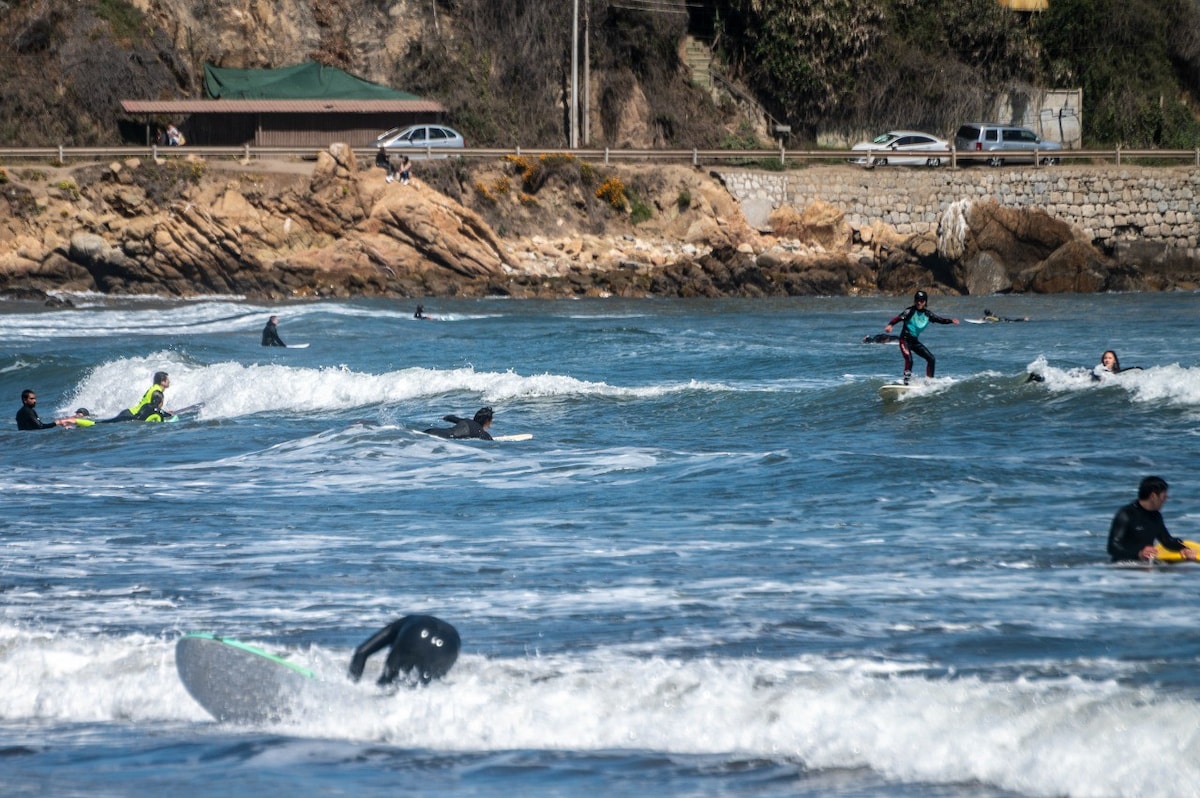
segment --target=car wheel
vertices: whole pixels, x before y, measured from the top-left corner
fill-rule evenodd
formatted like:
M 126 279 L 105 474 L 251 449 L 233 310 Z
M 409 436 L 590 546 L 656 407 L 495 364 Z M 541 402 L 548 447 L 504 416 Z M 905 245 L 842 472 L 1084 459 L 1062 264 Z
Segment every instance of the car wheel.
M 940 167 L 943 159 L 936 157 L 926 159 L 926 165 L 930 167 Z
M 1051 166 L 1058 165 L 1062 160 L 1058 157 L 1048 157 L 1042 159 L 1041 164 L 1047 166 Z
M 878 158 L 875 163 L 878 166 L 888 166 L 888 158 Z
M 1003 159 L 998 157 L 991 157 L 987 159 L 988 165 L 992 167 L 998 167 L 1003 165 Z

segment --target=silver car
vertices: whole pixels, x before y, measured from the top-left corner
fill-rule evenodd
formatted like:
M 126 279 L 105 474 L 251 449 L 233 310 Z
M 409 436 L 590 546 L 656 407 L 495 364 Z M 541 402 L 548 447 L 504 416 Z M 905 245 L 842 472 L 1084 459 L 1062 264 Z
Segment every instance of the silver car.
M 374 148 L 382 146 L 389 149 L 459 148 L 465 148 L 465 138 L 454 129 L 443 125 L 427 124 L 420 124 L 402 128 L 394 128 L 378 136 L 373 143 Z M 414 153 L 411 157 L 417 157 Z
M 991 166 L 999 166 L 1005 163 L 1033 163 L 1035 150 L 1042 165 L 1060 164 L 1061 156 L 1056 154 L 1063 149 L 1059 142 L 1044 140 L 1028 128 L 990 123 L 967 123 L 960 127 L 955 136 L 955 149 L 964 152 L 978 152 L 995 153 L 985 161 Z
M 851 151 L 864 152 L 864 155 L 848 159 L 853 163 L 869 167 L 891 165 L 911 165 L 940 166 L 950 148 L 949 142 L 926 133 L 916 131 L 899 130 L 888 132 L 876 137 L 873 141 L 855 144 Z M 924 154 L 930 150 L 937 154 Z

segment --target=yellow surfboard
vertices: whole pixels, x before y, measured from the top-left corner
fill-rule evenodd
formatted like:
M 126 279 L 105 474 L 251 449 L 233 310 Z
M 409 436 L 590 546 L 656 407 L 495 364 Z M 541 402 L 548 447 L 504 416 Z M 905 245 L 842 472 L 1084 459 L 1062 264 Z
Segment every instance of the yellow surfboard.
M 1185 561 L 1181 553 L 1172 551 L 1166 549 L 1160 544 L 1156 542 L 1155 547 L 1156 552 L 1155 557 L 1157 561 L 1172 563 L 1177 563 Z M 1200 554 L 1200 542 L 1185 540 L 1184 543 L 1186 547 Z

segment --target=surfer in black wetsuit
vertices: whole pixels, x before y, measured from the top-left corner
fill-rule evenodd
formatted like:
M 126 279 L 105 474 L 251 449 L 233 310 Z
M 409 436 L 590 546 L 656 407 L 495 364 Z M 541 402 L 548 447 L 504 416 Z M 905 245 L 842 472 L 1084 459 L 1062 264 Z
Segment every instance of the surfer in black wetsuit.
M 425 433 L 445 438 L 460 439 L 477 438 L 485 440 L 493 440 L 492 436 L 486 431 L 493 421 L 493 411 L 491 407 L 484 407 L 476 412 L 473 419 L 466 419 L 453 415 L 445 415 L 442 420 L 455 424 L 453 428 L 432 428 L 424 430 Z
M 21 392 L 22 406 L 16 413 L 16 420 L 18 429 L 23 431 L 48 429 L 60 426 L 69 426 L 75 423 L 73 418 L 57 419 L 51 422 L 43 422 L 36 411 L 37 398 L 35 392 L 31 389 L 26 389 Z
M 899 341 L 899 336 L 892 335 L 884 333 L 879 333 L 877 334 L 864 336 L 862 340 L 863 343 L 869 343 L 884 344 Z
M 419 304 L 416 309 L 414 313 L 414 319 L 420 319 L 424 320 L 431 318 L 425 315 L 423 305 Z
M 1139 483 L 1138 499 L 1118 511 L 1111 524 L 1107 545 L 1107 550 L 1113 562 L 1124 561 L 1151 560 L 1155 558 L 1155 540 L 1168 550 L 1179 552 L 1184 559 L 1197 560 L 1197 554 L 1180 540 L 1170 535 L 1166 528 L 1160 511 L 1168 497 L 1168 485 L 1161 477 L 1148 476 Z
M 993 312 L 989 309 L 984 309 L 983 314 L 983 321 L 990 322 L 1006 322 L 1010 323 L 1015 322 L 1020 322 L 1029 321 L 1028 317 L 1021 318 L 1009 317 L 1001 317 L 993 314 Z
M 281 339 L 277 330 L 277 316 L 272 315 L 269 319 L 262 332 L 261 345 L 263 346 L 286 347 L 286 345 Z
M 946 318 L 938 316 L 927 309 L 928 295 L 924 290 L 918 290 L 914 296 L 914 303 L 892 319 L 884 328 L 884 333 L 891 333 L 894 325 L 901 322 L 902 326 L 900 335 L 899 346 L 904 359 L 904 370 L 903 381 L 907 386 L 911 377 L 914 353 L 926 360 L 926 378 L 933 378 L 935 370 L 935 357 L 917 338 L 929 323 L 948 324 L 960 324 L 957 318 Z
M 391 647 L 382 672 L 377 682 L 381 686 L 392 684 L 403 674 L 414 683 L 427 684 L 432 680 L 443 677 L 456 662 L 461 642 L 457 631 L 451 624 L 429 615 L 408 615 L 384 627 L 358 646 L 353 655 L 349 667 L 349 675 L 355 683 L 360 679 L 367 659 L 376 652 L 386 647 Z

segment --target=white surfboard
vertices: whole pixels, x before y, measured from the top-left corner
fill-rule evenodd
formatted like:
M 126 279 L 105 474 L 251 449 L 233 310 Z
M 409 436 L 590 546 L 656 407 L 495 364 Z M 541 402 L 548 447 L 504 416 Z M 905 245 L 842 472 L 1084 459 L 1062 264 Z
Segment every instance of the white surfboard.
M 309 670 L 247 643 L 209 633 L 192 633 L 180 638 L 176 645 L 176 667 L 181 680 L 191 696 L 219 722 L 255 723 L 278 722 L 293 713 L 299 695 L 307 686 L 316 684 L 315 675 Z
M 310 344 L 306 342 L 305 343 L 291 344 L 285 346 L 285 348 L 302 349 L 309 348 Z
M 879 394 L 884 400 L 893 399 L 898 399 L 904 396 L 911 390 L 913 386 L 900 383 L 892 383 L 882 386 L 879 390 Z
M 494 441 L 510 442 L 515 441 L 523 441 L 532 439 L 533 435 L 530 433 L 521 433 L 519 434 L 493 436 Z

